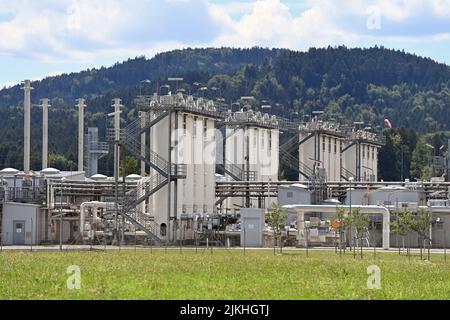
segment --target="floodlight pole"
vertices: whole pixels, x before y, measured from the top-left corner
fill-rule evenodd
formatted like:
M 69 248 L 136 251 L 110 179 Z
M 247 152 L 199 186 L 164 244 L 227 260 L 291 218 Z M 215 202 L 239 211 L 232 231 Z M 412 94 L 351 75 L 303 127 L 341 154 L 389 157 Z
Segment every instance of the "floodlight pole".
M 118 201 L 119 177 L 120 155 L 119 145 L 120 141 L 120 117 L 122 104 L 120 98 L 114 98 L 113 101 L 113 106 L 115 110 L 114 112 L 108 115 L 114 117 L 114 132 L 115 138 L 114 136 L 115 143 L 114 141 L 115 146 L 114 151 L 114 167 L 115 189 L 115 217 L 114 237 L 113 241 L 118 239 L 118 214 L 119 210 Z
M 350 182 L 349 197 L 349 214 L 351 218 L 352 216 L 352 184 L 354 180 L 354 178 L 352 177 L 350 177 L 349 182 Z M 350 251 L 352 251 L 352 247 L 354 249 L 352 246 L 352 225 L 350 224 L 349 234 L 350 240 Z

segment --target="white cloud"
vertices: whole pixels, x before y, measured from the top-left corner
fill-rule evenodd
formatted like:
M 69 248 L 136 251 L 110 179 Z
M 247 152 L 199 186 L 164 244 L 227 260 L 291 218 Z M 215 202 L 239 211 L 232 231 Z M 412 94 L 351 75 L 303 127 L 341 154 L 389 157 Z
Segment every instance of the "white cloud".
M 215 6 L 211 8 L 211 13 L 215 19 L 221 23 L 223 32 L 215 41 L 214 45 L 247 46 L 255 46 L 283 47 L 302 50 L 316 46 L 341 45 L 356 46 L 360 43 L 365 43 L 369 41 L 381 44 L 386 40 L 396 40 L 400 42 L 430 42 L 445 41 L 450 27 L 450 21 L 445 17 L 450 17 L 450 0 L 370 0 L 347 0 L 343 1 L 329 0 L 309 0 L 306 4 L 306 9 L 296 16 L 292 15 L 289 7 L 280 0 L 257 0 L 251 4 L 249 11 L 238 19 L 233 19 L 227 10 L 227 6 Z M 379 15 L 380 28 L 368 28 L 369 18 L 374 18 L 374 13 Z
M 344 42 L 350 44 L 354 42 L 355 36 L 352 32 L 348 32 L 338 29 L 334 23 L 329 11 L 323 10 L 324 4 L 319 2 L 312 6 L 297 17 L 292 15 L 288 6 L 284 4 L 279 0 L 258 0 L 253 3 L 250 12 L 244 15 L 238 20 L 234 20 L 220 7 L 214 7 L 211 12 L 216 19 L 222 22 L 224 32 L 216 40 L 214 44 L 218 45 L 241 46 L 255 46 L 282 47 L 297 49 L 306 49 L 312 46 L 322 46 L 338 44 Z
M 18 0 L 13 2 L 9 0 L 0 0 L 0 14 L 4 12 L 13 12 L 13 18 L 6 21 L 0 21 L 0 54 L 8 54 L 12 56 L 22 56 L 47 62 L 54 61 L 91 61 L 102 55 L 112 55 L 123 52 L 130 52 L 143 51 L 154 46 L 162 46 L 166 43 L 187 43 L 207 42 L 215 38 L 219 30 L 217 24 L 209 15 L 206 0 L 107 0 L 44 0 L 36 1 Z
M 12 81 L 7 81 L 9 82 L 0 83 L 0 90 L 4 88 L 8 88 L 13 86 L 17 84 L 16 82 Z
M 450 0 L 341 0 L 304 0 L 300 11 L 294 14 L 291 5 L 280 0 L 257 0 L 250 2 L 232 1 L 215 5 L 207 0 L 42 0 L 38 1 L 18 0 L 0 0 L 0 15 L 9 17 L 0 21 L 0 54 L 52 63 L 66 61 L 87 62 L 106 60 L 119 60 L 132 56 L 144 54 L 151 56 L 156 53 L 177 48 L 207 46 L 253 46 L 282 47 L 304 50 L 314 46 L 323 46 L 344 44 L 352 46 L 369 41 L 383 44 L 384 40 L 421 43 L 449 41 L 450 19 Z M 370 7 L 379 8 L 382 29 L 372 31 L 367 28 Z

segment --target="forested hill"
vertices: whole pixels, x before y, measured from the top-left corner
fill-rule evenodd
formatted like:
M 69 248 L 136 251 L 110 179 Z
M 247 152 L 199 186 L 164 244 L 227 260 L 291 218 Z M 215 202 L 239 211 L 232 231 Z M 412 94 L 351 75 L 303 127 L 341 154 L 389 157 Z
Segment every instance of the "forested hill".
M 93 69 L 76 73 L 47 78 L 38 82 L 33 82 L 33 95 L 37 100 L 44 97 L 52 98 L 57 105 L 73 104 L 73 100 L 83 97 L 87 98 L 94 97 L 131 86 L 135 86 L 144 80 L 160 81 L 161 84 L 165 84 L 168 77 L 181 76 L 185 77 L 187 83 L 202 82 L 207 81 L 213 74 L 232 73 L 241 67 L 248 64 L 259 65 L 272 62 L 276 57 L 279 50 L 259 49 L 214 49 L 195 49 L 177 50 L 157 55 L 151 59 L 140 57 L 134 58 L 107 68 Z M 0 106 L 17 105 L 23 98 L 23 93 L 20 89 L 20 84 L 12 88 L 0 91 Z
M 53 107 L 50 116 L 50 148 L 53 161 L 63 169 L 76 160 L 76 117 L 74 105 L 77 98 L 88 98 L 87 125 L 100 127 L 100 133 L 104 132 L 107 113 L 111 112 L 111 99 L 117 96 L 122 98 L 126 107 L 124 118 L 135 118 L 134 99 L 139 93 L 151 94 L 160 86 L 167 83 L 167 77 L 182 77 L 186 80 L 180 86 L 188 92 L 212 98 L 223 98 L 229 103 L 249 94 L 256 98 L 256 104 L 269 103 L 273 106 L 273 112 L 288 117 L 310 115 L 313 110 L 324 110 L 326 117 L 349 121 L 363 121 L 372 127 L 382 126 L 384 118 L 389 118 L 395 127 L 412 128 L 421 133 L 428 133 L 450 130 L 450 67 L 432 60 L 401 52 L 377 47 L 368 49 L 349 49 L 345 47 L 312 49 L 307 52 L 298 52 L 281 49 L 232 49 L 228 48 L 212 49 L 185 49 L 160 54 L 151 59 L 140 57 L 117 64 L 109 68 L 94 69 L 72 74 L 48 78 L 32 84 L 35 89 L 32 94 L 33 103 L 44 97 L 50 98 Z M 11 166 L 20 168 L 22 163 L 21 144 L 16 143 L 22 139 L 22 107 L 23 94 L 18 85 L 12 88 L 0 90 L 0 167 Z M 33 149 L 33 167 L 39 170 L 41 114 L 36 108 L 32 113 Z M 110 164 L 106 161 L 100 166 L 109 172 Z M 208 91 L 198 91 L 203 87 L 208 87 Z M 150 84 L 141 81 L 145 80 L 151 80 Z

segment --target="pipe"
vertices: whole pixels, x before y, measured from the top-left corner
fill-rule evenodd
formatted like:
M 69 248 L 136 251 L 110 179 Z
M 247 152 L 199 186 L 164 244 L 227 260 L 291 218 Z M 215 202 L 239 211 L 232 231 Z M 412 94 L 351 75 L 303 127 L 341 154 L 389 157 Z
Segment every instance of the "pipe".
M 94 201 L 92 202 L 85 202 L 81 204 L 80 209 L 80 233 L 83 237 L 85 230 L 85 212 L 86 208 L 90 208 L 94 209 L 93 213 L 94 217 L 94 221 L 97 221 L 98 216 L 96 211 L 100 208 L 106 209 L 109 206 L 114 206 L 114 203 L 106 202 L 100 202 Z
M 381 206 L 367 206 L 353 205 L 352 208 L 355 209 L 359 209 L 361 213 L 374 214 L 379 214 L 383 215 L 383 231 L 382 235 L 383 241 L 383 250 L 390 250 L 390 212 L 388 208 Z M 296 210 L 298 217 L 298 222 L 304 223 L 303 217 L 306 212 L 317 212 L 336 213 L 337 206 L 333 205 L 287 205 L 283 208 Z M 349 206 L 338 206 L 341 208 L 349 210 Z M 300 236 L 297 236 L 299 241 Z M 300 235 L 300 227 L 299 229 L 299 235 Z M 299 219 L 302 218 L 302 220 Z

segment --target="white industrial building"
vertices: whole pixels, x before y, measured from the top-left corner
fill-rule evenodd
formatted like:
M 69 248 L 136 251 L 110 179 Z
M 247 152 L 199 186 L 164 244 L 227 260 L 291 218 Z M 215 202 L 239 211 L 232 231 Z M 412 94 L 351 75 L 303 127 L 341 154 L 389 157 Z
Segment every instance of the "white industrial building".
M 258 246 L 263 243 L 264 213 L 274 202 L 290 207 L 288 223 L 300 246 L 309 241 L 319 245 L 333 242 L 337 238 L 330 225 L 338 206 L 357 208 L 369 213 L 373 219 L 375 243 L 386 248 L 394 246 L 398 237 L 388 235 L 390 215 L 394 211 L 428 208 L 433 212 L 434 218 L 432 230 L 433 244 L 440 246 L 448 245 L 443 230 L 450 226 L 449 185 L 444 182 L 416 183 L 378 183 L 378 152 L 385 142 L 383 136 L 333 123 L 315 120 L 308 123 L 298 123 L 252 110 L 247 106 L 235 113 L 218 103 L 181 94 L 143 97 L 139 117 L 121 128 L 121 99 L 114 99 L 114 128 L 108 131 L 109 143 L 114 144 L 115 160 L 115 177 L 107 177 L 97 173 L 97 160 L 113 149 L 99 141 L 97 128 L 89 128 L 87 136 L 84 127 L 84 99 L 78 100 L 79 121 L 78 150 L 79 170 L 75 172 L 64 172 L 48 167 L 48 99 L 41 100 L 43 111 L 43 170 L 34 173 L 29 166 L 30 149 L 29 144 L 31 84 L 28 80 L 25 84 L 25 112 L 24 171 L 8 168 L 0 171 L 0 186 L 1 240 L 4 245 L 37 245 L 47 243 L 125 243 L 138 239 L 145 244 L 175 243 L 179 241 L 218 242 L 224 244 L 224 233 L 243 234 L 242 225 L 255 225 L 252 214 L 245 219 L 246 209 L 258 211 L 258 227 L 253 230 Z M 299 181 L 279 181 L 280 156 L 298 166 Z M 119 177 L 120 160 L 124 166 L 127 154 L 141 161 L 140 175 L 135 174 Z M 280 147 L 280 132 L 292 132 L 294 136 Z M 299 158 L 288 156 L 297 151 Z
M 300 125 L 299 152 L 299 170 L 300 172 L 299 181 L 309 181 L 315 178 L 326 181 L 341 181 L 341 152 L 345 139 L 345 134 L 336 124 L 314 120 L 316 121 Z
M 183 170 L 182 177 L 163 187 L 149 199 L 149 213 L 154 216 L 155 221 L 161 228 L 165 226 L 171 230 L 175 230 L 174 223 L 180 219 L 181 215 L 188 220 L 194 220 L 195 215 L 206 215 L 215 213 L 215 201 L 216 165 L 215 161 L 216 147 L 215 127 L 218 119 L 214 103 L 201 99 L 195 100 L 191 97 L 175 96 L 170 95 L 161 97 L 154 97 L 160 104 L 173 106 L 169 115 L 151 127 L 151 150 L 166 160 L 170 160 L 172 164 Z M 156 170 L 152 169 L 150 175 L 157 174 Z
M 385 143 L 384 136 L 361 130 L 354 130 L 349 133 L 348 140 L 342 150 L 342 166 L 343 178 L 347 179 L 352 176 L 357 181 L 378 181 L 378 155 L 381 148 Z
M 242 110 L 236 113 L 228 112 L 225 122 L 226 126 L 225 135 L 225 146 L 224 169 L 227 181 L 249 181 L 272 182 L 278 181 L 279 165 L 279 136 L 278 121 L 276 117 L 251 110 Z M 267 208 L 271 207 L 272 201 L 267 198 L 263 205 L 258 203 L 258 199 L 232 198 L 227 201 L 227 208 L 234 209 L 234 208 L 255 207 Z
M 319 121 L 315 119 L 314 121 L 300 125 L 299 162 L 300 181 L 309 181 L 314 179 L 324 181 L 347 181 L 352 178 L 356 181 L 378 181 L 378 157 L 379 151 L 385 143 L 385 137 L 368 131 L 345 127 L 335 123 Z

